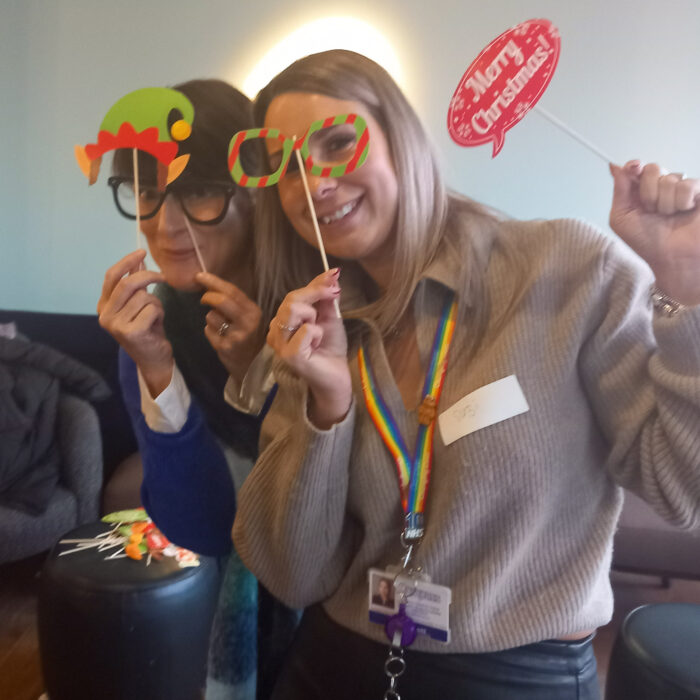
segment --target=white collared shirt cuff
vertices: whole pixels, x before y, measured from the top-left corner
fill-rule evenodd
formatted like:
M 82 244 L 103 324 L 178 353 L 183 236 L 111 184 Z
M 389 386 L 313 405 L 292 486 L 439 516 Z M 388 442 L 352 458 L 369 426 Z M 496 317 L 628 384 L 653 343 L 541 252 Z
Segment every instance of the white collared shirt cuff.
M 229 376 L 224 389 L 224 399 L 227 403 L 240 412 L 252 415 L 259 415 L 270 391 L 274 385 L 274 377 L 272 373 L 272 361 L 274 357 L 274 351 L 266 344 L 254 359 L 244 377 L 240 387 L 233 377 Z
M 191 400 L 191 396 L 179 369 L 174 365 L 171 379 L 169 384 L 157 397 L 153 398 L 140 371 L 137 371 L 141 400 L 141 411 L 148 427 L 155 432 L 164 433 L 178 433 L 186 423 Z

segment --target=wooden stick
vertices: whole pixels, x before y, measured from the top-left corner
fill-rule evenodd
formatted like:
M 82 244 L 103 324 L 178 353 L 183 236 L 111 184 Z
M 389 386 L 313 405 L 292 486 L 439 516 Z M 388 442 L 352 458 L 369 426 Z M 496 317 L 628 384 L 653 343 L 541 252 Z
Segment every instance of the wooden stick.
M 98 548 L 99 552 L 107 551 L 116 547 L 121 546 L 123 547 L 125 543 L 123 538 L 117 541 L 110 543 L 106 543 Z
M 105 557 L 105 561 L 108 560 L 123 558 L 125 558 L 128 556 L 124 553 L 120 552 L 117 552 L 109 556 Z
M 64 555 L 81 551 L 84 551 L 88 549 L 95 548 L 99 547 L 101 543 L 100 542 L 96 542 L 92 544 L 83 544 L 73 549 L 67 550 L 59 553 L 58 556 L 64 556 Z
M 601 150 L 577 132 L 553 115 L 540 106 L 536 104 L 532 109 L 538 112 L 542 116 L 573 138 L 586 147 L 596 155 L 605 161 L 606 165 L 615 161 L 612 159 Z
M 137 249 L 141 249 L 140 228 L 140 200 L 139 181 L 138 158 L 138 149 L 133 147 L 132 152 L 134 183 L 135 206 L 136 224 L 136 235 Z
M 199 262 L 202 272 L 207 273 L 205 265 L 193 231 L 191 223 L 183 209 L 183 215 L 185 216 L 185 220 L 186 226 L 190 236 L 194 249 Z
M 325 271 L 329 271 L 329 266 L 317 219 L 316 214 L 306 176 L 305 169 L 299 149 L 295 149 L 295 152 L 308 204 L 311 214 L 312 221 Z M 339 307 L 338 300 L 334 299 L 334 306 L 337 318 L 342 318 Z M 294 139 L 296 142 L 296 135 Z

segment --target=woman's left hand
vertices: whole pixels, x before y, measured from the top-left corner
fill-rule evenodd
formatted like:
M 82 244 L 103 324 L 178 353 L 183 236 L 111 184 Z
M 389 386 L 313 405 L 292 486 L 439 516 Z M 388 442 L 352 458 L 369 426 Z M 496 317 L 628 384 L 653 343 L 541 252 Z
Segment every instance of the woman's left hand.
M 197 273 L 196 280 L 207 289 L 201 299 L 201 303 L 213 307 L 206 316 L 205 336 L 213 347 L 223 365 L 240 386 L 251 363 L 264 344 L 264 333 L 260 327 L 262 315 L 260 307 L 235 285 L 209 273 Z
M 610 217 L 610 226 L 634 251 L 648 263 L 656 277 L 656 283 L 660 290 L 682 304 L 691 305 L 700 304 L 700 179 L 687 179 L 679 173 L 668 174 L 656 164 L 643 165 L 638 161 L 630 161 L 622 167 L 610 164 L 610 169 L 614 179 L 614 191 Z

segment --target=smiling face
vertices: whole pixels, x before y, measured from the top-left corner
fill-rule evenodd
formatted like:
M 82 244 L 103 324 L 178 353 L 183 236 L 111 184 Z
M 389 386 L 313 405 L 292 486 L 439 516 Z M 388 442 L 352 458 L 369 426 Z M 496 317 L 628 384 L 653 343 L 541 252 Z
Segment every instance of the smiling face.
M 288 137 L 303 135 L 313 121 L 340 114 L 357 113 L 367 121 L 370 135 L 369 154 L 364 164 L 352 172 L 337 178 L 314 176 L 307 172 L 307 178 L 324 245 L 328 253 L 340 258 L 351 259 L 374 266 L 391 259 L 398 202 L 398 184 L 388 144 L 381 129 L 362 102 L 342 100 L 318 94 L 292 92 L 279 95 L 272 100 L 265 116 L 265 127 L 277 128 Z M 317 247 L 311 216 L 299 172 L 287 172 L 277 186 L 282 208 L 290 222 L 300 236 L 313 246 Z M 279 148 L 270 142 L 270 156 L 275 160 L 274 149 Z
M 170 286 L 183 291 L 193 291 L 199 288 L 194 277 L 201 269 L 187 226 L 186 217 L 180 204 L 174 196 L 168 195 L 154 218 L 141 221 L 141 228 L 147 240 L 150 253 Z M 212 225 L 203 225 L 189 222 L 201 253 L 207 271 L 229 281 L 234 281 L 235 271 L 249 260 L 252 245 L 250 233 L 250 204 L 245 193 L 238 191 L 229 204 L 228 211 L 220 223 Z

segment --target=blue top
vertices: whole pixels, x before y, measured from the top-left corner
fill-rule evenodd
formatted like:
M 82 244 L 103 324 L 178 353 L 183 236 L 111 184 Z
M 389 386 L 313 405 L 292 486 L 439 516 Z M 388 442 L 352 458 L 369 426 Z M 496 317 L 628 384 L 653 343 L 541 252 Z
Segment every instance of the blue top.
M 142 458 L 144 475 L 141 493 L 143 505 L 151 517 L 168 539 L 179 545 L 204 555 L 217 556 L 228 554 L 232 548 L 231 533 L 236 507 L 235 489 L 226 459 L 218 441 L 206 423 L 197 399 L 192 396 L 186 423 L 179 432 L 172 434 L 155 432 L 148 427 L 140 408 L 141 401 L 136 366 L 127 353 L 120 349 L 119 364 L 120 381 L 126 408 L 130 416 Z

